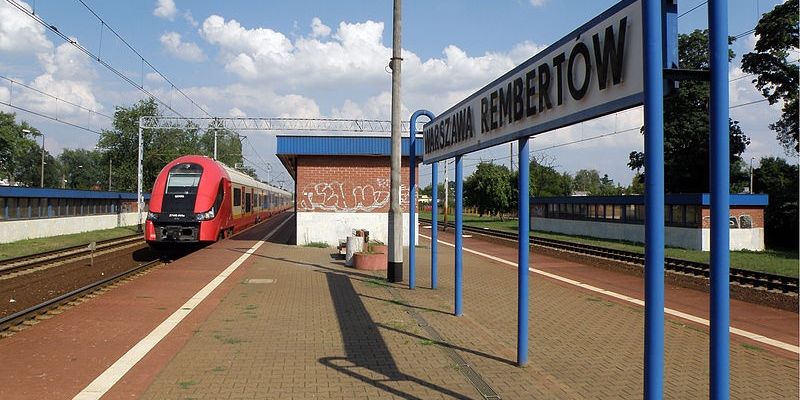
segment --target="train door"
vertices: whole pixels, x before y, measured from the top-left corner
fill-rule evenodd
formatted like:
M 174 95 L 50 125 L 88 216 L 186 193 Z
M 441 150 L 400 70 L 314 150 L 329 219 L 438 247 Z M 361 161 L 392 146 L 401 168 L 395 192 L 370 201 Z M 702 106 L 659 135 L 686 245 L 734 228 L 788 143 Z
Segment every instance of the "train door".
M 232 202 L 233 202 L 232 206 L 232 210 L 233 218 L 239 218 L 242 213 L 242 195 L 243 195 L 241 186 L 236 185 L 232 185 L 233 189 Z
M 245 210 L 244 212 L 249 215 L 252 211 L 252 189 L 246 188 L 245 191 Z

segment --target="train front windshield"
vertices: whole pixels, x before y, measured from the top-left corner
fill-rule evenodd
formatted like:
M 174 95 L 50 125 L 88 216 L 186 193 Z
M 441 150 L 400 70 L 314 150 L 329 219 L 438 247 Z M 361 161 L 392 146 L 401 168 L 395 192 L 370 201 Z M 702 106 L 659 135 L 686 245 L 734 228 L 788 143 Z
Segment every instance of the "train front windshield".
M 184 163 L 177 165 L 171 169 L 168 175 L 166 191 L 167 194 L 193 194 L 197 193 L 197 190 L 203 170 L 200 165 L 191 163 Z

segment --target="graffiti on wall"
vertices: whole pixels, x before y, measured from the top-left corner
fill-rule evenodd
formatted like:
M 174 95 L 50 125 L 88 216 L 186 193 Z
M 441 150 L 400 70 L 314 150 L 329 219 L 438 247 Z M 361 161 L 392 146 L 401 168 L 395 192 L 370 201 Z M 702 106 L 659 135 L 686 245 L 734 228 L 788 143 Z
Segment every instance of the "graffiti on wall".
M 374 184 L 357 184 L 339 181 L 321 182 L 306 185 L 300 192 L 298 204 L 299 210 L 306 211 L 360 212 L 370 212 L 380 209 L 388 209 L 390 198 L 390 179 L 376 178 Z M 401 204 L 408 204 L 408 188 L 405 184 L 400 187 L 401 194 L 400 198 Z

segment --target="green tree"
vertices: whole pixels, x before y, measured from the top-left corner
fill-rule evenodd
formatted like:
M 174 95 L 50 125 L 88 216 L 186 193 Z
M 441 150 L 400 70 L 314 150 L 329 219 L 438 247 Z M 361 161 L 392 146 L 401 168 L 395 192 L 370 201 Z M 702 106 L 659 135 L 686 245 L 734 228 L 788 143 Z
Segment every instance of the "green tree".
M 107 171 L 105 162 L 104 164 L 105 155 L 96 150 L 78 149 L 65 149 L 59 157 L 59 159 L 63 167 L 64 184 L 67 188 L 87 190 L 107 190 Z
M 631 183 L 624 191 L 625 194 L 630 195 L 644 195 L 644 182 L 643 175 L 637 172 L 632 179 Z
M 594 195 L 599 192 L 600 180 L 599 172 L 594 169 L 589 170 L 587 169 L 582 169 L 577 171 L 573 180 L 573 192 L 583 192 Z
M 218 154 L 221 161 L 232 167 L 242 164 L 242 148 L 238 136 L 222 130 L 221 125 L 213 125 L 203 133 L 198 126 L 190 125 L 156 129 L 146 129 L 142 130 L 143 156 L 143 191 L 150 191 L 157 175 L 167 163 L 182 155 L 195 154 L 213 156 L 213 139 L 215 132 L 218 136 Z M 105 165 L 112 159 L 112 185 L 115 190 L 128 191 L 135 191 L 137 187 L 138 131 L 138 121 L 141 116 L 152 116 L 159 117 L 163 114 L 153 98 L 140 101 L 131 107 L 117 107 L 114 115 L 113 130 L 103 131 L 98 146 L 103 152 Z M 243 172 L 256 177 L 254 168 L 241 168 Z
M 709 125 L 710 87 L 708 82 L 683 81 L 678 92 L 664 101 L 664 126 L 665 190 L 670 193 L 708 192 L 710 175 L 709 165 Z M 681 68 L 694 69 L 709 69 L 708 38 L 708 30 L 696 30 L 689 34 L 680 34 L 679 39 L 679 60 Z M 730 160 L 732 167 L 750 142 L 739 126 L 737 121 L 730 120 Z M 641 170 L 644 166 L 644 153 L 635 151 L 630 153 L 628 166 L 633 170 Z M 732 59 L 734 55 L 731 51 L 728 57 Z
M 572 190 L 572 186 L 573 178 L 567 173 L 558 173 L 553 166 L 546 166 L 537 160 L 533 160 L 530 164 L 530 192 L 531 196 L 540 197 L 567 196 L 571 194 Z
M 798 248 L 798 166 L 789 164 L 781 158 L 768 157 L 760 159 L 760 166 L 754 170 L 754 193 L 764 193 L 769 195 L 769 203 L 765 211 L 765 241 L 768 247 Z
M 10 184 L 20 184 L 28 186 L 38 186 L 40 174 L 33 175 L 33 167 L 34 161 L 38 161 L 37 165 L 40 167 L 41 148 L 36 142 L 34 138 L 41 135 L 38 129 L 31 126 L 26 122 L 16 123 L 15 114 L 0 112 L 0 178 L 8 180 Z M 38 153 L 39 157 L 33 159 L 33 155 Z
M 798 48 L 798 0 L 788 0 L 762 16 L 755 28 L 755 34 L 758 39 L 753 52 L 745 54 L 742 59 L 742 68 L 744 72 L 755 74 L 757 78 L 753 82 L 771 105 L 783 100 L 781 119 L 769 125 L 771 129 L 777 132 L 777 138 L 783 147 L 788 151 L 800 152 L 800 142 L 798 138 L 798 72 L 798 66 L 795 59 Z
M 500 214 L 501 218 L 503 213 L 508 211 L 512 194 L 510 182 L 511 173 L 507 167 L 485 162 L 481 162 L 473 173 L 464 181 L 464 195 L 465 205 L 471 207 L 476 207 L 480 215 L 489 214 L 491 215 Z

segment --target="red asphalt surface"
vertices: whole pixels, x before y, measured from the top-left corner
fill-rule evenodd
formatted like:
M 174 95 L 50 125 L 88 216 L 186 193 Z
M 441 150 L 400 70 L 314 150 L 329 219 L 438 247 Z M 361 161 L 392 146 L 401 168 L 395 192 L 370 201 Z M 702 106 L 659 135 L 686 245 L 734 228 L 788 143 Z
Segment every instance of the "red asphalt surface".
M 56 316 L 0 341 L 0 399 L 71 399 L 202 288 L 269 232 L 293 214 L 284 213 L 236 236 L 212 245 L 112 289 Z M 178 352 L 224 296 L 240 279 L 244 269 L 239 268 L 215 290 L 106 394 L 105 398 L 136 398 L 144 392 L 159 372 Z M 213 253 L 213 257 L 203 255 Z
M 0 399 L 71 399 L 216 276 L 292 213 L 285 213 L 235 237 L 215 244 L 123 284 L 53 317 L 0 341 Z M 247 260 L 110 390 L 104 398 L 135 398 L 144 393 L 164 366 L 176 355 L 234 285 L 242 279 L 247 265 Z M 639 277 L 545 256 L 533 251 L 531 267 L 640 299 L 643 295 L 643 280 Z M 798 314 L 731 300 L 731 326 L 792 344 L 798 344 Z M 708 293 L 668 285 L 665 289 L 667 307 L 708 319 Z M 486 242 L 473 238 L 464 238 L 464 247 L 516 262 L 516 248 Z M 796 354 L 758 344 L 784 357 L 797 358 Z M 453 234 L 440 232 L 439 239 L 453 243 Z M 439 252 L 454 251 L 451 247 L 440 245 Z M 746 342 L 750 341 L 732 334 L 732 340 Z M 552 279 L 533 274 L 531 279 Z M 430 235 L 430 229 L 421 229 L 421 234 Z M 581 290 L 565 283 L 553 280 L 558 284 Z

